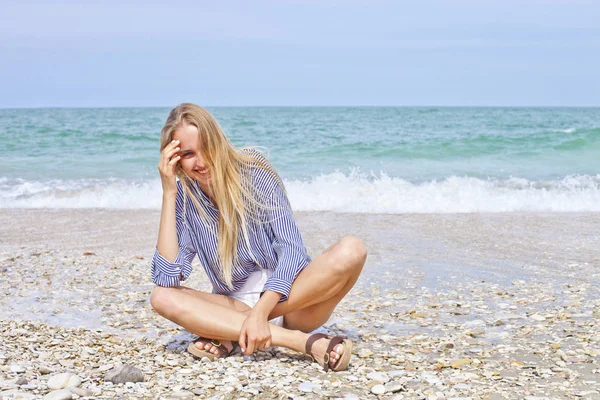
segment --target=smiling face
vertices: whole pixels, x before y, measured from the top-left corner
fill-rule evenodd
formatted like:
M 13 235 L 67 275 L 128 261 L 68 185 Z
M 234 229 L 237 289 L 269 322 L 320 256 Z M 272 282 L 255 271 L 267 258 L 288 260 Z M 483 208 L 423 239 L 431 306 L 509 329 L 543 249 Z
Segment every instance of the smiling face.
M 181 124 L 174 132 L 172 138 L 180 141 L 179 146 L 181 150 L 177 153 L 181 158 L 179 163 L 184 172 L 191 178 L 198 182 L 203 192 L 212 199 L 212 191 L 210 187 L 211 178 L 211 174 L 205 162 L 200 150 L 200 139 L 198 130 L 195 125 L 185 124 Z

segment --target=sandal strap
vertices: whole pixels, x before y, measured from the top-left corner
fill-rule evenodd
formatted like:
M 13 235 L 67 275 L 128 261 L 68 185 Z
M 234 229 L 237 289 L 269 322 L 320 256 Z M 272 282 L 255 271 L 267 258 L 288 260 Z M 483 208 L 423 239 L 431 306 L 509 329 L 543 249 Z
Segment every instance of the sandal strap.
M 222 345 L 220 341 L 207 338 L 204 337 L 200 337 L 193 342 L 195 342 L 202 341 L 200 342 L 206 343 L 210 343 L 216 348 L 218 353 L 219 353 L 219 357 L 224 357 L 228 356 L 231 352 L 226 348 Z
M 327 335 L 321 333 L 317 333 L 310 336 L 306 343 L 305 348 L 306 355 L 307 354 L 312 358 L 313 362 L 315 362 L 320 365 L 321 364 L 317 361 L 312 353 L 312 346 L 314 342 L 322 338 L 327 338 Z M 322 367 L 323 367 L 325 371 L 328 371 L 329 355 L 330 354 L 326 353 L 324 358 Z
M 323 364 L 322 366 L 325 372 L 328 372 L 331 368 L 330 363 L 330 354 L 337 345 L 342 343 L 346 339 L 340 336 L 336 336 L 331 339 L 327 349 L 324 356 Z M 316 361 L 313 355 L 311 350 L 312 346 L 316 340 L 323 338 L 330 338 L 328 335 L 322 334 L 314 334 L 310 336 L 306 343 L 306 353 L 308 354 Z
M 329 355 L 338 344 L 342 344 L 345 339 L 345 338 L 340 336 L 336 336 L 331 339 L 331 340 L 326 351 L 326 354 Z M 333 368 L 335 368 L 340 361 L 342 359 L 338 359 L 336 363 L 334 364 Z M 328 362 L 326 371 L 331 368 L 330 364 Z
M 327 351 L 328 354 L 339 344 L 343 343 L 344 339 L 344 338 L 340 336 L 336 336 L 332 338 L 328 346 Z
M 311 349 L 314 342 L 322 338 L 327 337 L 327 335 L 321 333 L 317 333 L 312 335 L 308 338 L 308 339 L 305 346 L 305 353 L 309 355 L 314 358 L 312 354 L 312 350 Z

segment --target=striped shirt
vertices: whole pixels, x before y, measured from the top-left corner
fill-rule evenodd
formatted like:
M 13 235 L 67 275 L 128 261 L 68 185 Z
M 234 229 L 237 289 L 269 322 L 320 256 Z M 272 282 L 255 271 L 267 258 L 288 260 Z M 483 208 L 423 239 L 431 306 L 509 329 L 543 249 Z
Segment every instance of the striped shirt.
M 288 198 L 271 174 L 261 168 L 251 168 L 250 178 L 255 188 L 268 195 L 270 208 L 265 210 L 267 223 L 259 223 L 249 220 L 248 225 L 249 244 L 256 263 L 249 252 L 245 240 L 239 235 L 237 247 L 238 259 L 232 271 L 233 288 L 229 288 L 221 278 L 217 248 L 217 236 L 219 211 L 201 190 L 197 190 L 199 202 L 208 216 L 210 228 L 202 221 L 192 201 L 188 199 L 184 214 L 184 202 L 182 183 L 177 182 L 178 190 L 176 201 L 176 226 L 179 248 L 178 254 L 173 262 L 169 262 L 156 249 L 152 262 L 151 270 L 152 280 L 156 285 L 167 287 L 175 287 L 188 278 L 192 271 L 191 261 L 197 255 L 213 287 L 213 293 L 228 295 L 240 289 L 250 274 L 263 268 L 271 270 L 272 274 L 265 283 L 262 291 L 269 290 L 282 294 L 280 302 L 286 300 L 296 277 L 311 260 L 303 243 L 301 235 L 296 225 Z

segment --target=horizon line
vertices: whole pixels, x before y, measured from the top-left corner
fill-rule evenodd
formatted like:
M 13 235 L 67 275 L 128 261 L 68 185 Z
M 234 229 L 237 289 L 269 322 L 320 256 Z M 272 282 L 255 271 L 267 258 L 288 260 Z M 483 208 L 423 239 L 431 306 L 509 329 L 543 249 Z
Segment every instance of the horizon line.
M 339 105 L 200 105 L 205 108 L 600 108 L 600 105 L 345 105 L 341 104 Z M 160 105 L 146 106 L 107 106 L 101 105 L 99 106 L 34 106 L 8 107 L 0 106 L 0 110 L 54 109 L 107 109 L 162 108 L 171 108 L 175 107 L 174 105 L 164 106 Z

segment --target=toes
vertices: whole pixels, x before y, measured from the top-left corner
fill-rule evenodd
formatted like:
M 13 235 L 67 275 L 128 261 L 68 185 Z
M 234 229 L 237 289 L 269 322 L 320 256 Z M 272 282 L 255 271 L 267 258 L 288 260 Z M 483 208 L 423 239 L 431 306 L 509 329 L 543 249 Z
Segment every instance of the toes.
M 340 358 L 344 351 L 344 349 L 343 345 L 339 344 L 334 347 L 334 348 L 330 353 L 330 363 L 332 367 L 335 365 Z
M 333 351 L 330 354 L 330 363 L 333 367 L 338 360 L 340 356 L 339 354 Z
M 210 342 L 206 343 L 200 342 L 196 342 L 196 347 L 202 350 L 208 351 L 209 352 L 213 354 L 217 354 L 217 351 L 215 347 Z
M 214 346 L 212 342 L 211 341 L 205 342 L 199 341 L 195 341 L 195 345 L 198 349 L 206 351 L 217 356 L 220 356 L 219 348 L 218 346 Z M 233 347 L 232 343 L 229 341 L 225 341 L 220 345 L 226 350 L 231 351 Z

